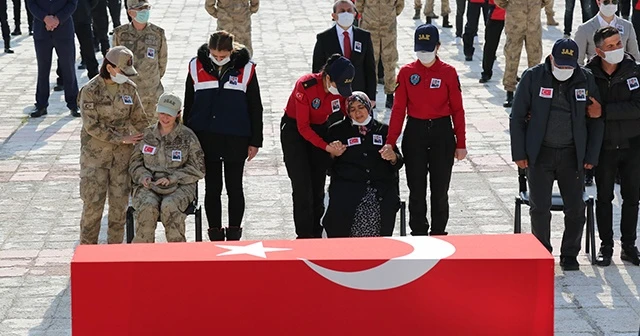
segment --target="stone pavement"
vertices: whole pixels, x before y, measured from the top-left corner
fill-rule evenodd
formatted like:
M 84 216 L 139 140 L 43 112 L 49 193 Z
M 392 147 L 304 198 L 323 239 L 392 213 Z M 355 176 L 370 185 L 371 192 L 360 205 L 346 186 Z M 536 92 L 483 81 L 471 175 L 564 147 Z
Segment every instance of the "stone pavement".
M 1 85 L 0 112 L 0 335 L 70 335 L 69 263 L 78 240 L 81 203 L 78 193 L 80 120 L 69 117 L 60 93 L 52 93 L 48 117 L 34 120 L 27 119 L 26 113 L 33 106 L 37 69 L 32 39 L 25 35 L 11 40 L 17 54 L 0 54 Z M 311 69 L 311 59 L 316 33 L 330 26 L 331 0 L 302 1 L 285 0 L 281 1 L 263 1 L 259 13 L 253 17 L 253 42 L 265 110 L 264 147 L 253 162 L 247 164 L 245 188 L 247 203 L 244 238 L 249 240 L 294 238 L 289 181 L 282 161 L 278 128 L 282 111 L 295 80 Z M 477 48 L 473 62 L 464 62 L 461 46 L 452 45 L 453 30 L 443 30 L 440 56 L 458 69 L 463 88 L 467 115 L 468 159 L 455 164 L 450 196 L 451 216 L 448 231 L 452 234 L 492 234 L 512 232 L 517 179 L 515 166 L 511 163 L 508 132 L 508 111 L 501 107 L 504 96 L 500 80 L 503 70 L 495 71 L 494 80 L 485 85 L 478 84 L 481 68 L 481 47 Z M 618 245 L 613 265 L 605 269 L 589 265 L 585 256 L 581 256 L 581 271 L 565 274 L 556 267 L 556 334 L 561 335 L 637 335 L 640 322 L 640 268 L 620 261 Z M 215 23 L 203 9 L 204 0 L 158 0 L 153 3 L 152 21 L 165 29 L 169 42 L 169 66 L 163 82 L 166 88 L 182 95 L 188 62 L 198 48 L 215 29 Z M 420 23 L 412 19 L 412 1 L 407 1 L 398 23 L 400 65 L 413 61 L 413 30 Z M 555 39 L 562 37 L 561 28 L 544 26 L 544 55 L 548 54 Z M 562 227 L 562 216 L 556 215 L 553 221 L 554 246 L 559 247 Z M 555 1 L 556 19 L 560 21 L 564 10 L 564 1 Z M 504 68 L 503 38 L 495 68 Z M 194 240 L 193 218 L 189 217 L 187 239 Z M 387 121 L 390 111 L 379 109 L 376 116 Z M 523 217 L 524 232 L 529 230 L 526 206 Z M 86 73 L 78 72 L 80 84 L 87 82 Z M 402 197 L 406 199 L 408 194 L 403 175 Z M 161 225 L 156 240 L 164 241 Z M 484 29 L 481 25 L 479 35 L 482 42 Z M 620 199 L 616 198 L 618 215 Z M 524 57 L 520 69 L 525 70 Z M 385 101 L 380 93 L 378 102 Z

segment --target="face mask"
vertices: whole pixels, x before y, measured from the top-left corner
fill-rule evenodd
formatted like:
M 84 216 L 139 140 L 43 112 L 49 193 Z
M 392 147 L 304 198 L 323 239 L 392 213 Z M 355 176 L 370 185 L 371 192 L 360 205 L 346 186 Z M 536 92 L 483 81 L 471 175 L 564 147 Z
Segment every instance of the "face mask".
M 600 11 L 604 17 L 610 17 L 614 16 L 617 10 L 617 4 L 608 4 L 606 5 L 601 5 L 600 7 Z
M 559 81 L 565 81 L 572 77 L 573 73 L 574 73 L 574 69 L 563 69 L 557 68 L 554 64 L 552 72 L 555 78 Z
M 347 12 L 343 12 L 338 14 L 338 18 L 337 22 L 341 27 L 345 27 L 347 28 L 353 25 L 355 15 L 352 13 Z
M 209 57 L 212 61 L 212 62 L 218 66 L 222 66 L 230 62 L 230 56 L 227 56 L 227 57 L 220 61 L 218 61 L 215 57 L 210 54 Z
M 135 19 L 137 22 L 142 23 L 147 23 L 150 17 L 150 10 L 146 9 L 145 10 L 141 10 L 137 12 Z
M 606 51 L 604 52 L 605 56 L 604 60 L 608 63 L 611 64 L 617 64 L 621 62 L 623 60 L 624 56 L 624 47 L 622 48 L 611 51 Z
M 364 126 L 368 125 L 372 118 L 372 117 L 373 116 L 369 115 L 366 120 L 360 123 L 355 120 L 352 119 L 352 125 L 359 126 Z
M 424 64 L 428 64 L 434 61 L 436 56 L 436 54 L 435 50 L 432 52 L 420 51 L 416 52 L 416 55 L 420 62 Z
M 118 84 L 122 84 L 128 81 L 128 77 L 120 73 L 117 73 L 115 76 L 111 75 L 111 80 Z
M 339 91 L 338 91 L 337 87 L 330 86 L 332 85 L 330 83 L 328 87 L 328 92 L 334 95 L 340 95 Z

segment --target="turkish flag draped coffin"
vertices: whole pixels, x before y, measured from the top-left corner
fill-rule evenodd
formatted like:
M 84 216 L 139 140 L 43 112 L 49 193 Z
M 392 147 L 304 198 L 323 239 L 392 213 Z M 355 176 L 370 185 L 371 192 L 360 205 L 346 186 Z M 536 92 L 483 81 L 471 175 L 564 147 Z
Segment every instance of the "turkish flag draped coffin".
M 290 240 L 285 241 L 111 245 L 79 246 L 71 263 L 73 335 L 350 335 L 553 335 L 554 259 L 532 235 L 503 235 Z

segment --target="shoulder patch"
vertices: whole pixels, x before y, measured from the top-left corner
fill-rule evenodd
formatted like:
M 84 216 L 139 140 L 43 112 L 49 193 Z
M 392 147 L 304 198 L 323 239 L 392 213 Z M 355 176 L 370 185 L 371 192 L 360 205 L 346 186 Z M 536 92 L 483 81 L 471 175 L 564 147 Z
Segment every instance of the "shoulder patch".
M 312 78 L 306 81 L 302 82 L 302 85 L 305 89 L 313 86 L 317 84 L 318 84 L 318 80 L 316 78 Z

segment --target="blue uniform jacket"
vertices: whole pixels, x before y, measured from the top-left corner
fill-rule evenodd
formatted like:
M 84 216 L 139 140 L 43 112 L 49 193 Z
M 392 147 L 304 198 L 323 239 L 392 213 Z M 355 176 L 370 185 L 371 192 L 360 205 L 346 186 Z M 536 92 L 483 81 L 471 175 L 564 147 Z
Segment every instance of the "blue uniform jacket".
M 74 27 L 72 17 L 71 17 L 76 9 L 78 0 L 27 0 L 28 10 L 34 15 L 33 31 L 35 40 L 48 38 L 61 39 L 74 39 Z M 46 26 L 44 22 L 44 18 L 49 15 L 56 16 L 60 22 L 57 28 L 52 31 L 47 31 Z

